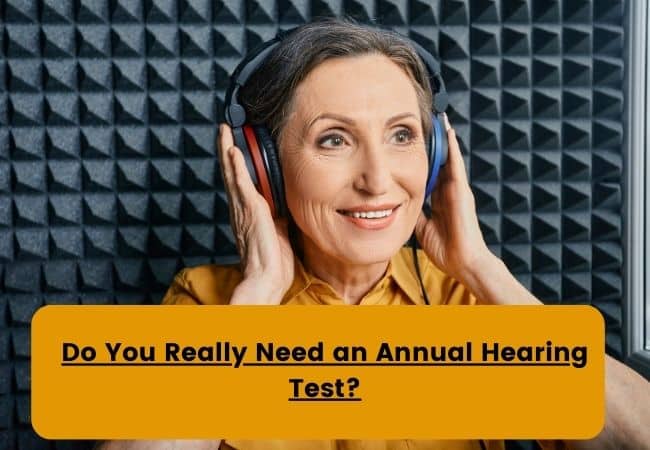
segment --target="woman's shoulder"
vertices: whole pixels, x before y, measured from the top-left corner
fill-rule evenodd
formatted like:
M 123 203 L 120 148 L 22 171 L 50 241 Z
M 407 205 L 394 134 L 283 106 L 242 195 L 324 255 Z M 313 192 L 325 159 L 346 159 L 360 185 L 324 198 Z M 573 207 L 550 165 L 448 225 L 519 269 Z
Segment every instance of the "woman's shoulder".
M 242 276 L 238 265 L 227 265 L 207 264 L 198 266 L 183 268 L 174 278 L 161 303 L 166 304 L 182 304 L 197 305 L 204 304 L 211 305 L 228 304 L 234 289 L 240 283 Z

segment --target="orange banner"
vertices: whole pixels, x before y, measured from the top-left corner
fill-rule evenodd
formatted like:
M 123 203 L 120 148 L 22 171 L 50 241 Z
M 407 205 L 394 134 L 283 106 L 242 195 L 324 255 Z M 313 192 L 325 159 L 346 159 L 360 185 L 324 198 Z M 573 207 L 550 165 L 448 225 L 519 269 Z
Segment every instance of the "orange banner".
M 604 322 L 600 313 L 591 306 L 388 306 L 357 307 L 339 306 L 46 306 L 35 314 L 32 325 L 32 425 L 41 436 L 54 439 L 201 438 L 266 439 L 396 438 L 431 439 L 512 439 L 535 438 L 588 439 L 599 433 L 604 423 Z

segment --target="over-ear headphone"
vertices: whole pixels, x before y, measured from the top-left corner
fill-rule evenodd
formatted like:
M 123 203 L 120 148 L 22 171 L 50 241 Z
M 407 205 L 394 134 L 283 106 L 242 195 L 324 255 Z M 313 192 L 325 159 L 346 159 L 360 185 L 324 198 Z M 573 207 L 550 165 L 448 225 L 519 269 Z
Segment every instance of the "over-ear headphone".
M 247 124 L 246 110 L 238 101 L 239 90 L 285 36 L 293 32 L 296 28 L 286 31 L 279 31 L 275 38 L 259 45 L 238 65 L 231 76 L 230 85 L 226 93 L 224 109 L 226 121 L 232 129 L 235 145 L 242 150 L 251 177 L 258 190 L 267 201 L 274 217 L 286 217 L 288 213 L 286 204 L 282 174 L 277 148 L 267 128 L 262 124 Z M 404 37 L 412 44 L 428 71 L 431 86 L 434 96 L 433 110 L 431 115 L 432 127 L 430 140 L 426 143 L 429 163 L 429 172 L 426 184 L 425 198 L 428 198 L 433 191 L 441 167 L 446 163 L 448 150 L 443 114 L 449 104 L 444 82 L 440 73 L 440 65 L 432 55 L 417 43 Z

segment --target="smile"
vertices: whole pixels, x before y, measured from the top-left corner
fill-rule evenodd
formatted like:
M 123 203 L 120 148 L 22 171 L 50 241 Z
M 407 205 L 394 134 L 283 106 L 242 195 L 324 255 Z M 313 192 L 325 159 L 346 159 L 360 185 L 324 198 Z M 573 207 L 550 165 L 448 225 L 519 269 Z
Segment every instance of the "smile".
M 358 227 L 363 229 L 374 230 L 382 229 L 388 227 L 393 221 L 400 206 L 400 204 L 395 205 L 380 205 L 375 208 L 361 207 L 348 210 L 337 210 L 345 219 Z
M 388 210 L 368 211 L 364 212 L 350 211 L 342 211 L 343 214 L 357 218 L 365 218 L 370 219 L 381 218 L 389 216 L 393 211 L 393 209 L 386 209 Z

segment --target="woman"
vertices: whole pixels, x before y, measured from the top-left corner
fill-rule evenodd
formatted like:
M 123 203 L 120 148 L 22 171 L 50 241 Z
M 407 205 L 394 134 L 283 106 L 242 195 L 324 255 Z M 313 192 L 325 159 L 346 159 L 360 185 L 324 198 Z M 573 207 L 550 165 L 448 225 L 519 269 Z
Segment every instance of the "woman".
M 432 92 L 422 63 L 407 41 L 396 34 L 335 19 L 305 25 L 284 39 L 239 93 L 251 123 L 266 123 L 278 147 L 290 219 L 273 219 L 268 203 L 256 190 L 240 150 L 233 145 L 232 129 L 223 123 L 219 129 L 219 155 L 230 206 L 230 219 L 241 260 L 239 267 L 202 266 L 181 271 L 164 297 L 164 304 L 422 304 L 423 297 L 409 249 L 402 247 L 414 231 L 422 248 L 417 255 L 423 285 L 432 304 L 542 304 L 508 272 L 505 264 L 488 250 L 480 231 L 473 197 L 454 130 L 447 120 L 448 160 L 430 200 L 433 213 L 429 219 L 422 213 L 428 162 L 424 143 L 431 131 Z M 648 448 L 650 427 L 641 424 L 650 414 L 650 401 L 632 403 L 631 397 L 650 399 L 648 383 L 627 367 L 607 357 L 607 415 L 605 430 L 593 441 L 544 442 L 544 448 Z M 226 441 L 179 442 L 177 448 L 296 449 L 481 449 L 479 441 Z M 158 442 L 114 443 L 114 446 L 156 448 L 174 444 Z M 488 449 L 504 449 L 503 441 L 485 442 Z

